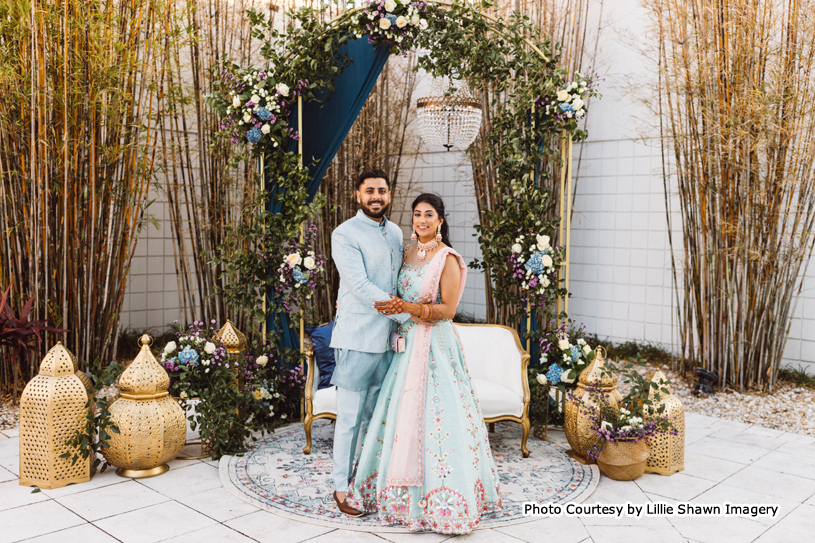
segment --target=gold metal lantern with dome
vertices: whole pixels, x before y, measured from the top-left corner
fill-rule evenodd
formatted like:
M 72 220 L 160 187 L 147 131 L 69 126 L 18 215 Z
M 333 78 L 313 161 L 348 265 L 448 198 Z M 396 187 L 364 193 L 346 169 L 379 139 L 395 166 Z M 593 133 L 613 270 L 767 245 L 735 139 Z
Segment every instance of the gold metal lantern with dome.
M 611 409 L 618 409 L 622 398 L 617 388 L 617 376 L 608 372 L 606 365 L 606 351 L 601 345 L 595 349 L 595 360 L 580 373 L 577 386 L 571 393 L 572 398 L 566 402 L 564 413 L 564 431 L 571 450 L 566 453 L 581 463 L 591 463 L 587 458 L 588 451 L 598 439 L 592 428 L 587 414 L 596 403 L 591 393 L 587 390 L 587 386 L 597 387 L 599 393 L 604 395 Z
M 19 437 L 20 486 L 37 486 L 44 489 L 54 489 L 73 483 L 82 483 L 91 479 L 91 458 L 73 463 L 71 458 L 60 458 L 66 451 L 72 456 L 79 451 L 64 444 L 84 427 L 88 394 L 85 386 L 77 375 L 73 356 L 59 341 L 43 358 L 39 372 L 25 387 L 20 400 Z
M 120 399 L 110 407 L 112 421 L 119 428 L 119 434 L 113 433 L 108 441 L 109 447 L 103 450 L 104 457 L 112 465 L 118 468 L 116 473 L 122 477 L 143 478 L 159 475 L 169 470 L 167 462 L 177 456 L 185 444 L 186 434 L 186 424 L 184 411 L 168 393 L 169 377 L 166 371 L 156 360 L 149 348 L 152 339 L 146 334 L 140 338 L 141 350 L 119 378 Z
M 244 363 L 244 357 L 247 347 L 247 340 L 245 335 L 228 319 L 224 325 L 215 335 L 223 344 L 225 348 L 231 364 L 233 365 L 236 378 L 236 383 L 241 391 L 243 388 L 243 381 L 241 369 Z
M 454 146 L 462 150 L 468 148 L 478 135 L 482 119 L 482 105 L 477 96 L 471 92 L 465 82 L 448 77 L 440 77 L 433 81 L 429 95 L 417 100 L 417 112 L 421 137 L 428 145 L 445 147 L 448 151 Z
M 668 390 L 668 395 L 661 391 L 659 403 L 653 400 L 657 392 L 652 386 L 649 394 L 653 402 L 653 407 L 657 409 L 661 406 L 665 406 L 661 414 L 667 417 L 677 431 L 676 436 L 665 433 L 658 433 L 647 439 L 651 451 L 646 464 L 645 473 L 655 473 L 669 476 L 676 472 L 684 470 L 685 417 L 684 410 L 680 400 L 670 392 L 670 384 L 659 385 L 668 380 L 664 373 L 658 370 L 648 380 L 653 382 Z

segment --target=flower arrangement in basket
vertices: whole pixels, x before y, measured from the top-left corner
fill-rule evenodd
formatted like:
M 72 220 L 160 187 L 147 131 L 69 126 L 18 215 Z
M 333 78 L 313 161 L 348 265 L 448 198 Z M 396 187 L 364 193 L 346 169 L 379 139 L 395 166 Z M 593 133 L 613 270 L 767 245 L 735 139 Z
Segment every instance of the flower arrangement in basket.
M 196 321 L 184 331 L 175 320 L 177 326 L 176 339 L 165 346 L 160 356 L 161 363 L 170 377 L 170 395 L 183 399 L 200 398 L 209 390 L 218 387 L 222 378 L 234 379 L 235 368 L 230 368 L 230 362 L 225 347 L 215 335 L 215 329 L 206 327 L 205 323 Z M 210 324 L 215 324 L 214 319 Z
M 676 435 L 678 432 L 667 415 L 663 415 L 665 405 L 660 403 L 661 394 L 668 394 L 667 381 L 653 382 L 646 379 L 637 372 L 632 364 L 628 364 L 621 370 L 612 365 L 608 371 L 619 373 L 631 387 L 627 395 L 615 406 L 610 403 L 607 396 L 599 387 L 599 383 L 590 383 L 587 389 L 592 401 L 583 403 L 570 394 L 569 400 L 576 403 L 589 420 L 589 427 L 598 439 L 587 450 L 587 457 L 592 460 L 596 460 L 602 472 L 613 479 L 622 480 L 635 479 L 643 474 L 649 453 L 647 439 L 658 434 Z M 653 387 L 655 394 L 651 397 L 650 392 Z M 638 359 L 639 365 L 644 365 L 642 361 Z
M 562 251 L 551 246 L 549 236 L 529 231 L 524 233 L 519 230 L 519 234 L 515 239 L 508 257 L 508 263 L 512 271 L 512 275 L 522 292 L 521 300 L 526 306 L 528 311 L 536 307 L 549 307 L 556 296 L 558 281 L 556 275 L 563 259 Z
M 302 243 L 294 240 L 290 241 L 283 246 L 283 253 L 286 259 L 278 265 L 279 285 L 278 293 L 287 311 L 302 306 L 304 301 L 309 301 L 319 285 L 326 260 L 322 254 L 316 253 L 317 239 L 317 225 L 310 225 L 304 234 Z

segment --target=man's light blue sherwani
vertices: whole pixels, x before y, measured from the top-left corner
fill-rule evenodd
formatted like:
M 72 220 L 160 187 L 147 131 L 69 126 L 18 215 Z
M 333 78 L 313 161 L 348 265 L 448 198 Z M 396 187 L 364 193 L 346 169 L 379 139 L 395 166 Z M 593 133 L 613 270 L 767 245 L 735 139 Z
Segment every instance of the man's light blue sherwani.
M 335 491 L 346 492 L 353 465 L 359 436 L 364 435 L 392 356 L 389 345 L 390 333 L 396 329 L 396 325 L 411 318 L 407 313 L 385 317 L 374 309 L 374 302 L 390 300 L 389 294 L 397 295 L 396 282 L 402 263 L 403 246 L 401 229 L 383 217 L 381 224 L 369 218 L 360 210 L 357 215 L 338 226 L 332 234 L 332 257 L 340 276 L 340 282 L 335 323 L 330 344 L 335 350 L 336 366 L 331 383 L 337 387 L 337 419 L 334 438 L 334 473 Z

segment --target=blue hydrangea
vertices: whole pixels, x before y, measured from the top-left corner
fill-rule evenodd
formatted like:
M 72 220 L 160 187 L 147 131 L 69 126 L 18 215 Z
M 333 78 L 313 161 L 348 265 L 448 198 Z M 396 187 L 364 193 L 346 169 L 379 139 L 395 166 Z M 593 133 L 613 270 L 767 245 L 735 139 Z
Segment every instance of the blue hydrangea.
M 547 380 L 552 387 L 560 383 L 563 371 L 560 366 L 556 365 L 552 365 L 547 372 L 546 375 Z
M 574 108 L 572 104 L 568 103 L 561 103 L 559 106 L 562 111 L 565 112 L 569 112 L 574 113 Z
M 541 251 L 536 251 L 526 262 L 524 265 L 525 269 L 531 271 L 533 275 L 538 275 L 546 273 L 546 268 L 543 263 L 542 260 L 545 255 L 545 253 Z
M 295 280 L 296 281 L 300 283 L 305 283 L 309 280 L 305 277 L 299 268 L 295 267 L 293 270 L 293 276 Z
M 262 137 L 262 133 L 259 128 L 254 127 L 248 131 L 246 135 L 247 139 L 250 143 L 258 143 Z
M 272 115 L 270 111 L 263 107 L 259 107 L 256 112 L 258 116 L 261 120 L 266 121 L 270 119 Z
M 396 25 L 397 17 L 393 14 L 387 14 L 385 18 L 389 20 L 391 23 L 391 25 Z
M 582 353 L 580 349 L 577 345 L 573 345 L 571 349 L 570 353 L 572 361 L 576 361 L 580 358 Z
M 186 346 L 178 355 L 178 359 L 180 363 L 187 365 L 197 364 L 199 360 L 199 354 L 189 346 Z

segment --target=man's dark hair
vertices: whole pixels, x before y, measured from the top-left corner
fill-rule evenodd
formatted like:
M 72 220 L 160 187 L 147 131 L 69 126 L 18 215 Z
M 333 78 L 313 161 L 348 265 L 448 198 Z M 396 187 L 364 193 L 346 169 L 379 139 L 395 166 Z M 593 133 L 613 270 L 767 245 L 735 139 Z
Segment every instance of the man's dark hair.
M 373 169 L 365 171 L 358 176 L 356 187 L 356 190 L 359 190 L 361 185 L 363 184 L 366 179 L 375 178 L 382 178 L 385 180 L 389 191 L 391 187 L 390 181 L 388 176 L 383 170 L 377 169 Z

